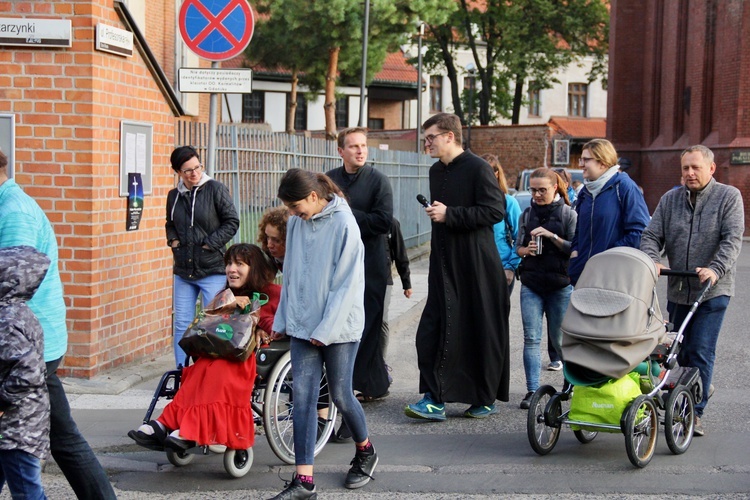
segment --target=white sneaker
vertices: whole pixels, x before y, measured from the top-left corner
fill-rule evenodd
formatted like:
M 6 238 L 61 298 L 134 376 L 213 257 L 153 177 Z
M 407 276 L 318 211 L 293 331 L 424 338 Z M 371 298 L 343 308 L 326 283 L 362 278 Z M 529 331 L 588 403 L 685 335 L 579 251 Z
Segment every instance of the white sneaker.
M 214 453 L 222 454 L 226 452 L 227 448 L 225 445 L 215 444 L 211 444 L 213 445 L 208 445 L 209 452 L 210 451 Z
M 547 369 L 549 371 L 561 371 L 563 367 L 563 365 L 561 361 L 553 361 L 548 364 Z

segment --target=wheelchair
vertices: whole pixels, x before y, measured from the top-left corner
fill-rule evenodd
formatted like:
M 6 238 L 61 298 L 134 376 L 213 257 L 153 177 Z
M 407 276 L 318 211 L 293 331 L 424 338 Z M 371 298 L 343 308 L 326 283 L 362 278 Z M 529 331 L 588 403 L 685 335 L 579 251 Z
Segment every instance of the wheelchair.
M 276 456 L 285 464 L 293 465 L 295 461 L 293 433 L 294 401 L 292 369 L 289 338 L 285 338 L 260 347 L 256 354 L 256 377 L 251 400 L 251 404 L 256 428 L 263 427 L 269 445 Z M 183 452 L 166 447 L 152 447 L 157 451 L 165 451 L 168 461 L 176 467 L 186 466 L 192 462 L 196 455 L 208 455 L 212 453 L 222 453 L 224 468 L 231 477 L 238 478 L 245 476 L 249 471 L 253 462 L 253 449 L 234 450 L 215 445 L 200 445 Z M 335 425 L 337 410 L 332 400 L 324 368 L 321 379 L 318 403 L 318 432 L 314 453 L 316 457 L 328 441 Z M 173 399 L 180 387 L 182 367 L 168 371 L 162 376 L 143 420 L 144 425 L 150 420 L 160 398 Z

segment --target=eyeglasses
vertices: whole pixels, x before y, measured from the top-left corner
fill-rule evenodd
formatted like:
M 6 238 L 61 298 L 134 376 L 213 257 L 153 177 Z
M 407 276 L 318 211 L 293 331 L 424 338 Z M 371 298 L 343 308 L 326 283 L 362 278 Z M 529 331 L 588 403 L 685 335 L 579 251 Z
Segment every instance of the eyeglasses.
M 548 188 L 529 188 L 530 193 L 531 191 L 532 196 L 536 194 L 538 194 L 542 196 L 546 195 Z
M 579 160 L 579 164 L 587 164 L 585 163 L 591 160 L 596 160 L 596 158 L 592 157 L 580 157 Z
M 448 131 L 436 134 L 431 134 L 424 137 L 424 141 L 427 145 L 427 143 L 431 144 L 435 139 L 436 137 L 449 133 L 449 131 Z
M 200 164 L 195 167 L 196 168 L 188 169 L 184 169 L 180 170 L 181 173 L 187 175 L 194 173 L 192 172 L 200 171 L 203 167 L 204 166 Z

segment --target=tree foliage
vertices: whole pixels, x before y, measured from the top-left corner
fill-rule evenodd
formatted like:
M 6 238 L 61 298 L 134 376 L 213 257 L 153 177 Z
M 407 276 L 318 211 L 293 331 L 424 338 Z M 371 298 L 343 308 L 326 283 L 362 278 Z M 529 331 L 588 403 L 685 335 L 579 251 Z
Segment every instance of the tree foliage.
M 267 68 L 285 68 L 314 94 L 325 88 L 326 131 L 329 138 L 335 138 L 335 86 L 338 81 L 351 84 L 359 81 L 362 63 L 362 41 L 364 18 L 364 3 L 350 0 L 253 0 L 253 6 L 260 15 L 253 41 L 245 53 L 251 65 L 261 65 Z M 377 71 L 381 69 L 387 54 L 398 49 L 416 25 L 416 17 L 426 16 L 443 23 L 448 17 L 437 13 L 446 9 L 439 0 L 370 0 L 370 10 L 366 81 L 370 82 Z
M 593 81 L 605 75 L 608 44 L 609 14 L 606 0 L 456 0 L 458 7 L 446 25 L 430 25 L 430 34 L 433 42 L 426 56 L 427 67 L 435 68 L 443 64 L 451 81 L 454 110 L 465 123 L 461 97 L 458 93 L 458 73 L 455 63 L 455 53 L 458 48 L 465 48 L 471 51 L 477 69 L 479 110 L 479 122 L 488 125 L 496 114 L 510 118 L 515 125 L 518 121 L 523 99 L 525 82 L 534 81 L 537 89 L 551 88 L 557 82 L 553 73 L 586 56 L 593 56 L 595 61 L 588 81 Z

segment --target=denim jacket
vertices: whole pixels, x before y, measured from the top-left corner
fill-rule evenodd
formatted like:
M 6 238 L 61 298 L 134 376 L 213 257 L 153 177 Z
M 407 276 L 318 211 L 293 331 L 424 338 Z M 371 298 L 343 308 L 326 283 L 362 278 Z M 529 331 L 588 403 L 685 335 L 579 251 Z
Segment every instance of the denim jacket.
M 281 298 L 274 321 L 273 331 L 304 340 L 315 339 L 326 345 L 360 341 L 364 326 L 364 248 L 357 223 L 345 199 L 335 196 L 318 214 L 306 221 L 296 216 L 290 217 L 287 227 L 286 250 Z

